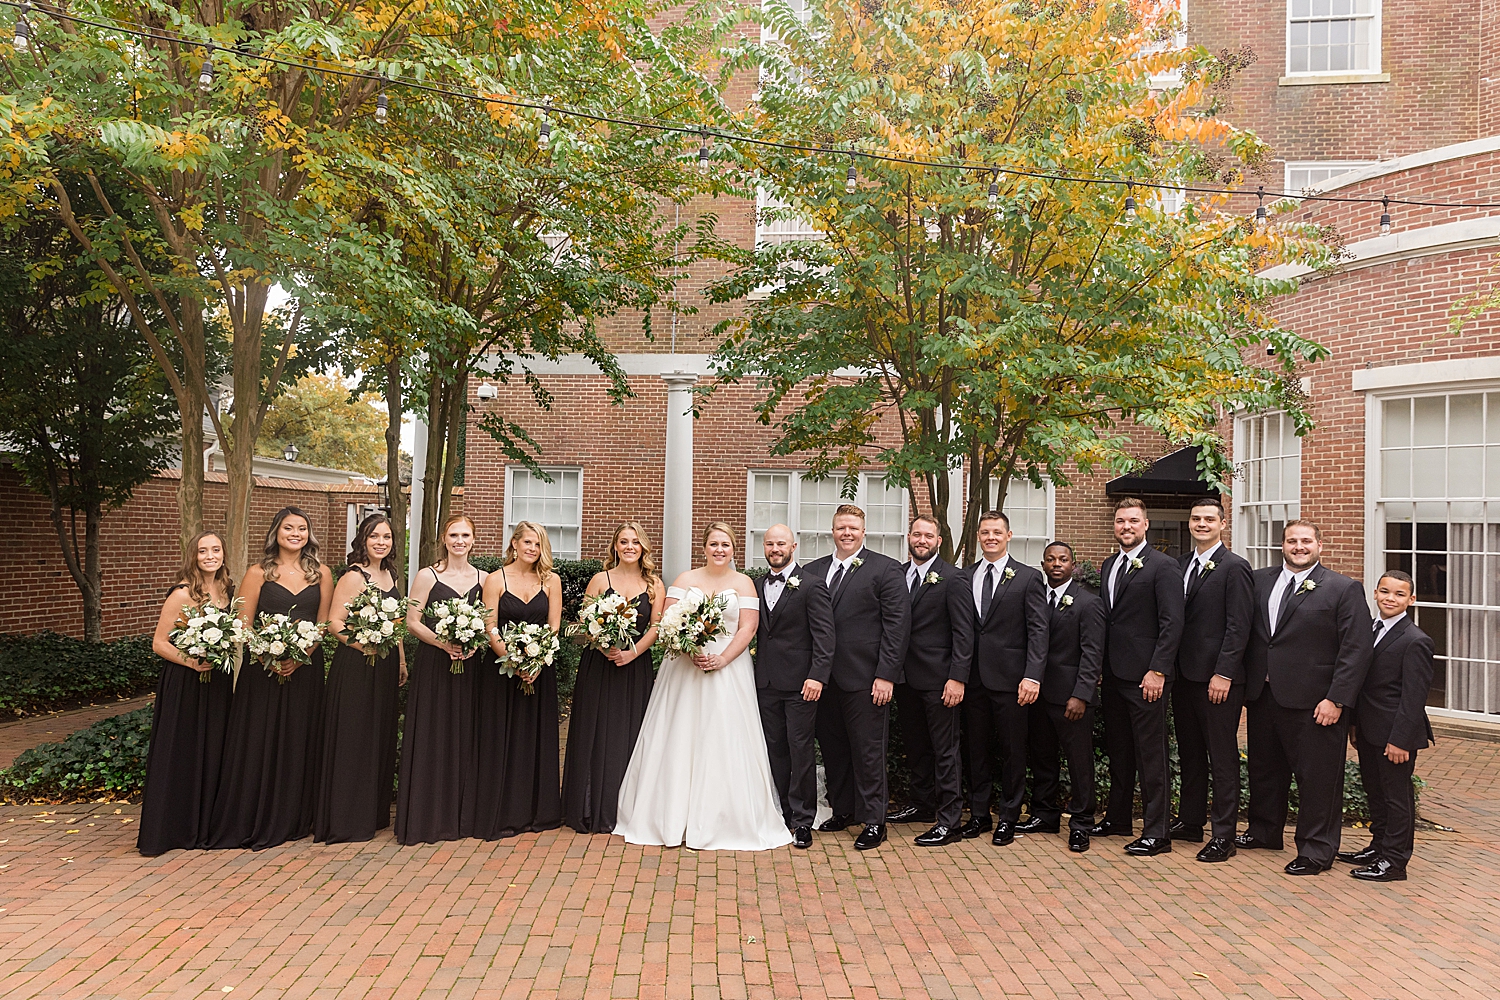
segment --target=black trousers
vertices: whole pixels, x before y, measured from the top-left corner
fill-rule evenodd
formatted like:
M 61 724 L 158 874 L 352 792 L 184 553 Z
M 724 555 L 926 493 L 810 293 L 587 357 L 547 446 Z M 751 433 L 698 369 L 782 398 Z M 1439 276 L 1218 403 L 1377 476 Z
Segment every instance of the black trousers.
M 816 732 L 823 758 L 830 805 L 836 815 L 851 815 L 858 824 L 884 824 L 888 806 L 888 785 L 885 755 L 889 715 L 888 706 L 875 706 L 869 689 L 847 692 L 830 683 L 825 686 L 818 704 Z
M 1347 711 L 1335 725 L 1321 726 L 1314 721 L 1312 709 L 1288 709 L 1276 703 L 1268 683 L 1258 698 L 1248 706 L 1247 733 L 1250 794 L 1248 834 L 1275 847 L 1283 843 L 1291 780 L 1295 775 L 1299 791 L 1299 809 L 1295 838 L 1298 855 L 1330 867 L 1339 848 L 1341 833 Z
M 966 755 L 969 786 L 968 803 L 972 817 L 983 818 L 989 817 L 992 799 L 1000 822 L 1017 823 L 1024 798 L 1027 766 L 1028 708 L 1017 704 L 1017 692 L 991 690 L 978 683 L 970 683 L 963 704 L 964 750 Z M 998 795 L 993 790 L 993 749 L 997 741 L 1002 751 Z
M 1384 746 L 1376 747 L 1356 737 L 1356 745 L 1362 782 L 1368 799 L 1371 821 L 1372 846 L 1381 857 L 1403 868 L 1410 861 L 1414 846 L 1415 798 L 1412 782 L 1417 753 L 1413 751 L 1405 764 L 1394 764 L 1385 757 Z
M 1137 772 L 1139 772 L 1143 815 L 1142 837 L 1166 839 L 1169 831 L 1169 807 L 1167 710 L 1171 685 L 1156 702 L 1146 702 L 1138 683 L 1120 679 L 1106 669 L 1103 680 L 1103 702 L 1106 744 L 1111 784 L 1104 822 L 1120 832 L 1133 831 L 1133 806 Z
M 1061 812 L 1058 801 L 1060 781 L 1059 756 L 1067 759 L 1070 778 L 1069 829 L 1087 831 L 1094 824 L 1095 802 L 1094 764 L 1092 732 L 1094 714 L 1092 706 L 1088 706 L 1080 720 L 1068 720 L 1064 714 L 1065 705 L 1039 700 L 1029 706 L 1029 754 L 1033 783 L 1030 805 L 1030 815 L 1049 824 L 1060 824 Z
M 1211 820 L 1211 837 L 1231 840 L 1236 834 L 1240 794 L 1238 727 L 1244 700 L 1244 684 L 1233 684 L 1225 701 L 1216 705 L 1209 700 L 1208 683 L 1175 678 L 1172 685 L 1171 696 L 1180 764 L 1180 789 L 1178 819 L 1188 829 L 1200 829 Z M 1207 810 L 1210 786 L 1212 790 L 1212 814 Z
M 911 803 L 920 811 L 935 814 L 935 824 L 954 828 L 960 826 L 963 804 L 962 791 L 960 707 L 944 707 L 941 690 L 919 690 L 906 684 L 898 684 L 895 691 L 900 729 L 903 737 L 911 783 Z
M 812 825 L 817 810 L 817 789 L 815 739 L 818 702 L 803 701 L 801 690 L 790 692 L 767 687 L 757 689 L 760 714 L 773 778 L 787 825 L 792 829 Z

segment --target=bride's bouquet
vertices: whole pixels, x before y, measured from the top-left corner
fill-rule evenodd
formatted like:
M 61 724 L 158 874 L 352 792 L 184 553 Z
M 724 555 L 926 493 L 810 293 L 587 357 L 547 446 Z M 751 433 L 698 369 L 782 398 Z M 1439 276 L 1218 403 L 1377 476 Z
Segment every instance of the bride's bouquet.
M 275 669 L 277 663 L 290 660 L 304 666 L 310 663 L 324 636 L 324 626 L 310 621 L 295 619 L 283 614 L 263 614 L 259 616 L 255 629 L 248 636 L 248 647 L 251 655 L 258 659 L 268 672 L 275 674 L 279 683 L 285 684 L 288 675 Z
M 484 622 L 486 614 L 485 608 L 462 598 L 453 598 L 448 600 L 436 602 L 429 606 L 427 612 L 435 619 L 432 630 L 443 641 L 460 647 L 464 656 L 451 659 L 450 673 L 462 674 L 465 660 L 487 644 Z
M 659 635 L 668 652 L 692 656 L 701 654 L 707 644 L 723 635 L 726 629 L 727 594 L 708 596 L 696 588 L 692 588 L 675 604 L 668 608 L 659 622 Z
M 631 645 L 638 616 L 636 604 L 617 593 L 609 592 L 587 599 L 581 610 L 579 621 L 568 626 L 565 631 L 568 636 L 577 638 L 602 651 L 613 648 L 624 649 Z
M 220 608 L 207 601 L 201 605 L 191 605 L 184 608 L 179 619 L 179 625 L 169 633 L 169 641 L 183 654 L 227 673 L 232 673 L 237 645 L 246 639 L 245 629 L 237 614 L 244 601 L 236 597 L 227 609 Z M 208 683 L 211 679 L 211 671 L 200 671 L 199 682 Z
M 369 666 L 399 647 L 408 634 L 405 622 L 407 603 L 405 599 L 387 596 L 371 583 L 346 604 L 347 616 L 344 629 L 347 641 L 362 646 Z
M 560 638 L 548 625 L 517 621 L 506 624 L 502 630 L 501 639 L 507 651 L 498 663 L 500 675 L 516 677 L 523 693 L 529 695 L 534 693 L 533 683 L 545 667 L 551 665 L 560 648 Z

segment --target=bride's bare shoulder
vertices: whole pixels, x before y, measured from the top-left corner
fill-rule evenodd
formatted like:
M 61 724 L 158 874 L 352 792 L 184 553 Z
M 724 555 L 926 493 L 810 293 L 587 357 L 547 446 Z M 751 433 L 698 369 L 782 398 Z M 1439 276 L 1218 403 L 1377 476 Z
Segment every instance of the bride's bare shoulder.
M 746 597 L 753 598 L 758 597 L 754 580 L 744 573 L 735 573 L 733 580 L 733 589 L 742 597 Z
M 671 587 L 685 591 L 694 587 L 700 586 L 697 573 L 694 569 L 681 573 L 673 582 Z

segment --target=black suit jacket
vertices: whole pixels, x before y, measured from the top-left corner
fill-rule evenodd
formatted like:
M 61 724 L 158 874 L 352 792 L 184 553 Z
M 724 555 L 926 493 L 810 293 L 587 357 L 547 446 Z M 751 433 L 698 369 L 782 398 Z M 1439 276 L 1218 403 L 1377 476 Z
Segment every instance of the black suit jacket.
M 1050 609 L 1050 632 L 1046 668 L 1041 687 L 1040 698 L 1051 703 L 1064 705 L 1071 696 L 1091 704 L 1102 673 L 1106 628 L 1105 609 L 1102 600 L 1077 581 L 1072 581 L 1064 593 L 1063 600 L 1072 597 L 1071 604 Z
M 1391 628 L 1385 638 L 1374 648 L 1369 671 L 1357 702 L 1355 722 L 1360 740 L 1381 749 L 1389 743 L 1412 753 L 1424 748 L 1434 739 L 1425 709 L 1427 696 L 1434 673 L 1434 645 L 1430 637 L 1413 622 L 1409 614 Z
M 973 655 L 974 626 L 974 609 L 960 569 L 938 557 L 929 565 L 928 574 L 937 573 L 938 583 L 926 583 L 926 574 L 910 593 L 910 618 L 909 637 L 904 664 L 904 682 L 917 690 L 941 690 L 949 679 L 967 684 Z M 910 563 L 901 564 L 903 579 L 910 570 Z
M 1015 575 L 1007 580 L 1002 577 L 997 583 L 988 615 L 981 618 L 975 606 L 973 591 L 975 574 L 984 572 L 987 564 L 983 557 L 964 569 L 961 584 L 974 619 L 974 672 L 985 689 L 1003 692 L 1015 692 L 1023 678 L 1041 682 L 1046 668 L 1050 627 L 1043 575 L 1036 569 L 1022 564 L 1012 556 L 1006 565 Z
M 825 684 L 831 674 L 835 645 L 835 635 L 831 599 L 821 577 L 794 563 L 789 578 L 801 581 L 797 587 L 785 585 L 773 612 L 767 608 L 765 598 L 765 577 L 755 581 L 761 609 L 757 630 L 755 669 L 757 687 L 798 692 L 807 678 Z
M 1325 698 L 1350 708 L 1358 698 L 1370 666 L 1372 622 L 1361 583 L 1317 565 L 1306 578 L 1316 586 L 1311 590 L 1301 589 L 1282 602 L 1279 625 L 1273 638 L 1269 622 L 1269 599 L 1284 569 L 1280 564 L 1254 571 L 1255 599 L 1252 636 L 1245 659 L 1247 702 L 1259 698 L 1268 675 L 1276 702 L 1286 708 L 1311 710 Z
M 877 678 L 893 682 L 900 678 L 908 640 L 909 620 L 909 597 L 900 563 L 864 547 L 857 555 L 863 562 L 849 571 L 839 588 L 831 595 L 836 637 L 831 679 L 840 689 L 851 692 L 870 689 Z M 826 582 L 833 556 L 824 556 L 809 563 L 805 569 L 808 574 Z
M 1118 599 L 1111 599 L 1110 586 L 1115 564 L 1123 556 L 1118 550 L 1104 562 L 1101 572 L 1102 595 L 1107 617 L 1106 662 L 1111 674 L 1125 681 L 1139 683 L 1149 671 L 1157 671 L 1169 679 L 1174 675 L 1184 622 L 1184 600 L 1181 568 L 1176 561 L 1148 544 L 1142 551 L 1140 568 L 1128 568 L 1120 584 Z
M 1201 574 L 1186 594 L 1183 632 L 1177 659 L 1178 673 L 1187 680 L 1206 684 L 1216 673 L 1237 684 L 1245 681 L 1243 661 L 1251 630 L 1254 607 L 1254 583 L 1250 563 L 1221 544 L 1209 555 L 1214 569 Z M 1193 556 L 1191 552 L 1179 560 L 1179 580 L 1185 575 Z

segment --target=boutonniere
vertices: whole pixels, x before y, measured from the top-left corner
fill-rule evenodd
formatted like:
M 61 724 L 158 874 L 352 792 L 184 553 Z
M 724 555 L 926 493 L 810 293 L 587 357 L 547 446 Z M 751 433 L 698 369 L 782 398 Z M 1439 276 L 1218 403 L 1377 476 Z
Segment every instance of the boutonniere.
M 1216 567 L 1215 561 L 1211 560 L 1207 560 L 1202 563 L 1204 573 L 1212 572 Z
M 936 571 L 929 571 L 924 578 L 924 583 L 927 585 L 934 585 L 940 582 L 942 578 L 940 576 Z
M 856 569 L 863 565 L 864 560 L 858 556 L 849 561 L 849 565 L 851 569 Z
M 1132 572 L 1143 568 L 1144 563 L 1142 559 L 1138 557 L 1131 557 L 1129 564 L 1129 570 Z
M 1064 595 L 1059 602 L 1059 606 L 1064 608 L 1069 607 L 1074 603 L 1074 599 L 1072 595 Z
M 1317 583 L 1310 578 L 1306 578 L 1294 594 L 1298 595 L 1310 592 L 1317 588 Z
M 800 587 L 800 577 L 794 576 L 787 579 L 785 582 L 786 587 L 790 589 L 795 590 Z
M 1002 575 L 1003 577 L 1003 581 L 1007 582 L 1014 578 L 1016 574 L 1013 568 L 1007 566 Z

